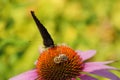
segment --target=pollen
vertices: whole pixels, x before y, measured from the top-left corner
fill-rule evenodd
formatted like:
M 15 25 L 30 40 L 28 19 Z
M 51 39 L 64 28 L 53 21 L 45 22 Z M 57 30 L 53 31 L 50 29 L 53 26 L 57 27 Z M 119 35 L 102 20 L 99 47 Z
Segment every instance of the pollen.
M 83 63 L 81 57 L 72 49 L 66 46 L 53 46 L 55 47 L 51 47 L 42 52 L 38 59 L 38 61 L 36 65 L 37 71 L 41 78 L 39 79 L 38 77 L 38 80 L 41 80 L 42 77 L 42 80 L 71 80 L 71 78 L 74 78 L 80 75 L 81 70 L 82 72 L 83 67 Z

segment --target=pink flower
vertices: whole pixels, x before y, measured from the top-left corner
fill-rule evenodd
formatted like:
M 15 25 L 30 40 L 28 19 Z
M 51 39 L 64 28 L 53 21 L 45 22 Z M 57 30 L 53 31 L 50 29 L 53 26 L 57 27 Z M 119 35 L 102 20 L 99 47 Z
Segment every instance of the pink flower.
M 43 43 L 46 48 L 46 49 L 41 51 L 40 53 L 41 53 L 36 63 L 36 68 L 32 70 L 28 71 L 10 79 L 11 80 L 75 80 L 76 78 L 77 77 L 81 79 L 82 80 L 97 80 L 97 79 L 86 74 L 85 74 L 81 72 L 85 72 L 89 73 L 94 74 L 108 78 L 112 80 L 120 80 L 120 78 L 119 78 L 115 75 L 108 71 L 111 70 L 119 70 L 115 68 L 107 65 L 108 64 L 112 62 L 113 61 L 101 62 L 84 62 L 88 59 L 95 55 L 96 51 L 92 50 L 84 52 L 80 51 L 76 51 L 72 49 L 67 46 L 63 45 L 54 45 L 54 42 L 51 37 L 47 30 L 40 22 L 37 18 L 34 13 L 34 11 L 31 11 L 32 16 L 36 23 L 41 34 L 43 39 Z
M 32 70 L 28 71 L 14 77 L 9 79 L 10 80 L 76 80 L 76 77 L 80 78 L 82 80 L 97 80 L 97 79 L 88 75 L 83 73 L 83 74 L 80 72 L 85 72 L 97 75 L 108 78 L 108 79 L 113 80 L 120 80 L 120 78 L 113 74 L 114 73 L 109 72 L 109 70 L 118 70 L 117 68 L 106 65 L 113 62 L 114 61 L 100 62 L 87 62 L 86 60 L 91 58 L 91 57 L 95 55 L 96 51 L 94 50 L 84 51 L 86 52 L 80 51 L 75 51 L 70 48 L 67 46 L 60 45 L 62 46 L 58 46 L 50 47 L 43 51 L 42 52 L 39 57 L 37 62 L 36 63 L 36 68 Z

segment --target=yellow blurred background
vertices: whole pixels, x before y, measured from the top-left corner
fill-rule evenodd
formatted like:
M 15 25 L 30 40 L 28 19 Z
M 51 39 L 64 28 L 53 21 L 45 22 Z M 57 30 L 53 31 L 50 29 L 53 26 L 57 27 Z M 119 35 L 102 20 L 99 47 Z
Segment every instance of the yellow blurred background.
M 31 10 L 34 10 L 36 15 L 39 19 L 44 25 L 50 33 L 56 44 L 60 44 L 64 43 L 76 50 L 80 50 L 84 51 L 89 50 L 96 50 L 97 54 L 91 59 L 88 61 L 102 61 L 113 60 L 117 61 L 111 64 L 111 65 L 115 67 L 120 68 L 119 63 L 120 65 L 120 10 L 120 0 L 0 0 L 0 80 L 7 80 L 11 77 L 28 70 L 35 68 L 34 62 L 35 62 L 39 55 L 39 46 L 44 47 L 42 43 L 42 40 L 38 30 L 34 21 L 30 13 Z M 116 71 L 111 71 L 114 73 L 120 77 L 120 73 Z M 101 80 L 109 80 L 104 78 L 100 77 L 98 78 Z

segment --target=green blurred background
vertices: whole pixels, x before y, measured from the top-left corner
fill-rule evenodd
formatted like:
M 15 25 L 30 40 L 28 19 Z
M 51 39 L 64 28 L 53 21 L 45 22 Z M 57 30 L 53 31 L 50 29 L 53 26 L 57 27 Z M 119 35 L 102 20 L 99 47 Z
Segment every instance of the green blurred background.
M 110 64 L 115 67 L 120 68 L 119 63 L 120 65 L 120 10 L 120 0 L 0 0 L 0 80 L 7 80 L 11 77 L 28 70 L 35 68 L 34 61 L 38 58 L 39 54 L 39 48 L 40 46 L 44 47 L 42 43 L 42 40 L 36 25 L 31 16 L 30 11 L 33 10 L 35 11 L 36 15 L 46 27 L 50 33 L 54 40 L 56 44 L 59 44 L 64 43 L 68 45 L 72 48 L 76 50 L 78 49 L 84 51 L 94 49 L 98 52 L 96 53 L 98 54 L 88 61 L 99 61 L 114 60 L 117 62 Z M 120 73 L 116 71 L 111 71 L 114 73 L 120 77 Z M 106 79 L 101 77 L 97 77 L 101 80 L 108 80 Z

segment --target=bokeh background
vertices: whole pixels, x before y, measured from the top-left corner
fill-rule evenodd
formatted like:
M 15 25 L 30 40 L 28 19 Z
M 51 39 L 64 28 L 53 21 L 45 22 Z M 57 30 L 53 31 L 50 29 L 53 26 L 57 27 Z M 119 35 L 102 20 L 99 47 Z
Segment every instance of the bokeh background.
M 117 61 L 113 63 L 110 65 L 115 67 L 120 68 L 120 0 L 0 0 L 0 80 L 7 80 L 11 77 L 28 70 L 35 68 L 34 62 L 35 62 L 39 55 L 39 46 L 44 47 L 42 43 L 42 40 L 38 30 L 35 23 L 32 18 L 30 12 L 32 10 L 34 10 L 36 15 L 48 30 L 50 33 L 56 44 L 59 44 L 64 43 L 68 45 L 72 48 L 76 50 L 77 49 L 84 51 L 93 49 L 97 51 L 97 55 L 88 61 L 100 61 L 113 60 Z M 116 71 L 111 71 L 114 73 L 120 77 L 120 73 Z M 109 80 L 99 76 L 97 77 L 101 80 Z

